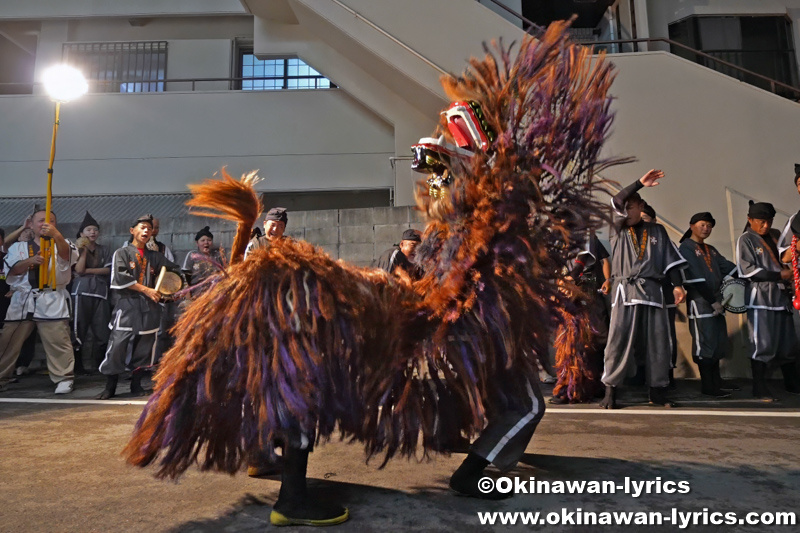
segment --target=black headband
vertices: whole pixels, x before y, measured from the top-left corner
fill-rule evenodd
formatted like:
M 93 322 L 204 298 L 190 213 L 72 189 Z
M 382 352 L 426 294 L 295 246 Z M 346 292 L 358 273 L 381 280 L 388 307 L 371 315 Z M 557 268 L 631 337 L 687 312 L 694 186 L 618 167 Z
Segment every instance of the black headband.
M 763 220 L 770 220 L 774 219 L 776 212 L 772 204 L 764 202 L 753 202 L 751 201 L 748 212 L 748 218 Z
M 715 220 L 710 212 L 700 212 L 692 216 L 690 220 L 690 225 L 694 225 L 696 223 L 700 221 L 705 221 L 711 223 L 712 229 L 715 225 Z M 683 243 L 682 242 L 691 237 L 692 233 L 691 227 L 681 237 L 679 242 Z
M 715 220 L 710 212 L 700 212 L 692 216 L 690 220 L 690 225 L 694 224 L 700 221 L 710 222 L 713 228 L 715 225 Z
M 206 226 L 198 232 L 195 237 L 195 241 L 197 241 L 204 236 L 206 236 L 213 240 L 213 235 L 210 231 L 210 226 Z

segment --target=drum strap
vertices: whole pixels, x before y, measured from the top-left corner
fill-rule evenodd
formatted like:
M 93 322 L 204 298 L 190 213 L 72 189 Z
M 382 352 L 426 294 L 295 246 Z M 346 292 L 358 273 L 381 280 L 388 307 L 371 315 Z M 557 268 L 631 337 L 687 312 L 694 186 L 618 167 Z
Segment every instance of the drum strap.
M 767 248 L 770 253 L 770 255 L 774 262 L 781 268 L 781 263 L 778 258 L 778 253 L 777 246 L 772 238 L 770 236 L 769 240 L 765 239 L 762 235 L 755 234 L 760 238 Z

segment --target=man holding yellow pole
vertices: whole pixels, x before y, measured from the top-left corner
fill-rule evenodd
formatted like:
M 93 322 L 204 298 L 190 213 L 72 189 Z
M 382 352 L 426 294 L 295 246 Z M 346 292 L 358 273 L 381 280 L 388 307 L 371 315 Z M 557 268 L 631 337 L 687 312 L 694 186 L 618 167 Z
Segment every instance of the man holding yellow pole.
M 0 336 L 0 391 L 4 390 L 23 343 L 35 327 L 39 332 L 45 348 L 49 373 L 53 382 L 57 383 L 56 394 L 70 393 L 73 389 L 74 358 L 69 332 L 70 296 L 66 288 L 71 279 L 72 268 L 79 256 L 77 248 L 65 239 L 56 227 L 52 207 L 53 170 L 61 104 L 76 99 L 87 92 L 88 84 L 79 71 L 66 65 L 57 65 L 46 70 L 42 77 L 45 89 L 55 103 L 55 112 L 47 173 L 47 187 L 46 208 L 33 213 L 34 241 L 17 243 L 10 247 L 4 266 L 8 282 L 13 292 L 12 300 L 7 312 L 5 325 Z
M 35 239 L 30 242 L 17 242 L 10 247 L 4 263 L 7 281 L 13 293 L 0 338 L 0 391 L 5 390 L 23 343 L 34 329 L 38 329 L 46 354 L 48 370 L 52 381 L 57 384 L 55 394 L 65 394 L 73 391 L 73 379 L 74 358 L 68 324 L 70 311 L 69 302 L 70 296 L 66 288 L 71 279 L 72 267 L 77 261 L 79 256 L 77 248 L 63 237 L 55 225 L 55 215 L 51 214 L 50 223 L 45 222 L 46 216 L 44 209 L 33 214 L 32 223 Z M 48 274 L 52 288 L 40 288 L 40 266 L 46 263 L 38 243 L 42 237 L 47 239 L 53 259 Z

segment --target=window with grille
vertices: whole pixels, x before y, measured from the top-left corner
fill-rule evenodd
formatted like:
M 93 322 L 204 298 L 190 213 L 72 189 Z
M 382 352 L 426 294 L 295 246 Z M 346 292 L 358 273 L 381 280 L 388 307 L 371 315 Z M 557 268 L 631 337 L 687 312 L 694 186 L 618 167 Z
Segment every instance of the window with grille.
M 271 90 L 294 89 L 322 89 L 337 88 L 334 84 L 320 73 L 298 58 L 287 58 L 257 59 L 251 50 L 241 50 L 240 55 L 239 68 L 239 75 L 242 79 L 240 87 L 243 90 Z
M 771 79 L 797 87 L 800 82 L 795 51 L 792 22 L 786 15 L 780 16 L 694 16 L 669 24 L 669 36 L 672 40 Z M 770 82 L 673 45 L 670 50 L 675 54 L 766 90 L 771 90 Z M 796 99 L 795 91 L 778 87 L 774 93 Z
M 163 81 L 166 77 L 167 41 L 151 42 L 74 43 L 64 43 L 63 48 L 63 58 L 66 63 L 81 70 L 88 80 L 97 80 L 90 83 L 90 89 L 94 92 L 120 92 L 124 93 L 141 92 L 161 92 L 165 90 Z

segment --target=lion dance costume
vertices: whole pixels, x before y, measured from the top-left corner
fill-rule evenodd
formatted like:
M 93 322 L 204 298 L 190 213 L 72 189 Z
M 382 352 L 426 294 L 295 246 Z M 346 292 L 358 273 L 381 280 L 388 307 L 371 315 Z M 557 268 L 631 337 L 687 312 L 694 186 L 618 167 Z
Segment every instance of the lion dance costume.
M 608 92 L 613 76 L 610 64 L 567 40 L 565 23 L 554 23 L 539 40 L 526 39 L 516 54 L 499 44 L 481 60 L 473 59 L 462 77 L 443 77 L 443 87 L 455 104 L 443 115 L 437 138 L 424 139 L 414 148 L 417 168 L 432 174 L 417 190 L 418 203 L 429 219 L 416 259 L 426 274 L 416 282 L 333 260 L 313 245 L 288 239 L 242 258 L 251 228 L 261 211 L 250 175 L 237 182 L 228 176 L 191 187 L 194 197 L 188 204 L 239 223 L 228 268 L 187 310 L 176 327 L 175 345 L 163 359 L 154 391 L 124 452 L 129 462 L 142 467 L 156 462 L 157 476 L 175 478 L 195 463 L 202 469 L 236 473 L 250 457 L 284 447 L 283 459 L 335 434 L 364 443 L 368 456 L 383 454 L 384 463 L 396 455 L 414 456 L 421 443 L 424 454 L 461 435 L 472 436 L 484 430 L 487 418 L 528 398 L 537 378 L 536 356 L 546 354 L 549 338 L 559 325 L 573 332 L 564 342 L 577 343 L 587 322 L 555 283 L 566 263 L 585 245 L 586 231 L 601 221 L 603 206 L 593 198 L 597 172 L 620 161 L 601 160 L 599 154 L 612 122 Z M 333 523 L 344 515 L 322 512 L 316 518 L 291 520 L 307 502 L 303 486 L 287 493 L 287 464 L 272 523 Z

